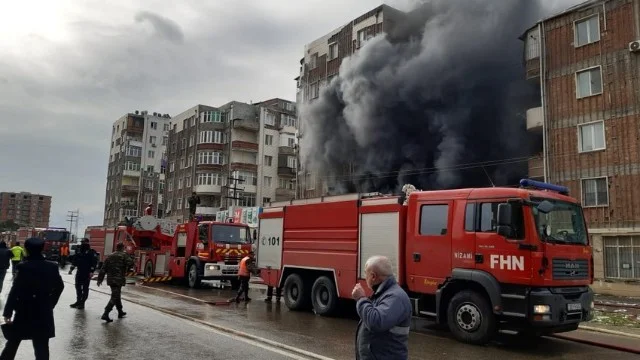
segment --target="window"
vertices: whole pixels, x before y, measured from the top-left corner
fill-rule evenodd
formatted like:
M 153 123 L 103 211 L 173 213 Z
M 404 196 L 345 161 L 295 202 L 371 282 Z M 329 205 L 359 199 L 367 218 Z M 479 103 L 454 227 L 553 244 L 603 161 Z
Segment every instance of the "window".
M 185 187 L 190 188 L 191 186 L 191 177 L 189 176 L 190 177 L 186 177 L 185 182 Z
M 148 158 L 154 158 L 155 156 L 155 152 L 151 150 L 149 151 L 148 152 Z
M 185 167 L 185 159 L 183 158 L 181 159 L 180 160 L 180 165 L 179 169 L 184 169 Z
M 294 180 L 285 178 L 278 178 L 278 188 L 281 189 L 295 190 L 295 184 Z
M 191 125 L 192 127 L 196 125 L 196 120 L 195 116 L 191 118 Z
M 187 168 L 192 166 L 193 164 L 193 155 L 189 155 L 189 156 L 187 160 L 187 164 L 186 166 Z
M 126 161 L 124 165 L 124 170 L 133 171 L 140 171 L 141 169 L 141 164 L 139 163 L 135 163 L 130 161 Z
M 153 199 L 153 195 L 149 193 L 148 193 L 144 195 L 144 202 L 147 204 L 152 203 Z
M 154 182 L 151 180 L 146 180 L 145 179 L 144 184 L 145 189 L 148 189 L 153 190 L 154 186 Z
M 608 206 L 608 182 L 606 177 L 600 177 L 602 178 L 584 179 L 582 181 L 582 201 L 584 207 Z
M 170 172 L 174 172 L 175 170 L 175 163 L 173 160 L 170 164 Z
M 149 139 L 149 143 L 151 144 L 155 144 L 156 142 L 156 136 L 150 136 Z
M 319 97 L 319 93 L 320 83 L 318 82 L 316 82 L 310 85 L 310 98 L 313 99 L 317 98 Z
M 197 162 L 198 160 L 198 165 L 220 165 L 224 164 L 224 160 L 223 155 L 221 152 L 210 151 L 206 151 L 204 152 L 199 152 Z
M 263 186 L 267 187 L 271 187 L 272 181 L 272 177 L 266 176 L 264 176 L 264 179 Z
M 265 145 L 272 145 L 273 143 L 273 135 L 265 135 Z
M 238 201 L 238 206 L 245 207 L 255 207 L 256 205 L 256 194 L 254 193 L 244 193 L 239 196 L 240 199 Z
M 184 119 L 186 120 L 183 120 L 183 129 L 187 129 L 189 124 L 188 119 Z
M 178 179 L 178 190 L 181 190 L 183 187 L 183 179 Z
M 274 113 L 267 111 L 265 114 L 265 125 L 275 126 L 275 121 L 276 117 Z
M 314 69 L 318 66 L 317 62 L 318 58 L 318 53 L 314 53 L 311 57 L 310 60 L 310 64 L 309 62 L 310 69 Z
M 264 165 L 267 166 L 272 166 L 273 158 L 272 156 L 264 156 Z
M 195 136 L 193 135 L 191 135 L 189 139 L 189 147 L 193 146 L 195 143 Z
M 186 149 L 187 144 L 187 140 L 183 138 L 182 140 L 181 138 L 181 149 L 184 149 L 182 150 Z
M 177 210 L 181 210 L 182 208 L 182 204 L 183 200 L 182 198 L 178 198 L 177 201 L 176 208 Z
M 497 232 L 497 213 L 499 202 L 493 202 L 491 203 L 482 203 L 479 207 L 480 215 L 479 213 L 480 220 L 479 227 L 476 228 L 476 232 L 493 233 Z M 511 236 L 508 238 L 515 239 L 524 239 L 524 215 L 522 206 L 518 204 L 512 204 L 512 221 L 513 227 Z
M 465 231 L 470 232 L 475 232 L 475 210 L 476 204 L 474 203 L 470 203 L 466 205 L 465 220 Z
M 165 181 L 163 180 L 159 180 L 159 191 L 162 192 L 164 190 L 165 186 Z
M 604 121 L 600 121 L 598 122 L 579 125 L 579 152 L 585 152 L 605 149 Z
M 594 15 L 594 16 L 575 22 L 574 28 L 575 36 L 575 47 L 577 47 L 596 42 L 600 40 L 599 15 Z
M 202 113 L 202 121 L 203 123 L 212 122 L 222 122 L 222 120 L 221 113 L 217 111 L 207 111 Z
M 222 132 L 218 131 L 201 131 L 200 134 L 199 143 L 215 143 L 222 144 L 224 139 L 224 135 Z
M 167 211 L 171 210 L 172 206 L 172 200 L 170 199 L 167 201 L 166 210 Z
M 168 186 L 168 191 L 173 191 L 173 179 L 171 179 L 170 181 L 169 179 Z
M 256 186 L 257 184 L 257 178 L 256 173 L 251 172 L 247 171 L 235 171 L 232 177 L 242 180 L 242 185 L 249 185 Z
M 217 173 L 199 173 L 201 174 L 197 174 L 197 185 L 214 185 L 221 186 L 223 185 L 222 176 L 221 174 Z
M 288 115 L 282 115 L 282 125 L 284 126 L 295 127 L 296 125 L 296 119 L 294 116 Z
M 441 236 L 447 234 L 448 222 L 448 205 L 422 205 L 421 208 L 420 229 L 419 231 L 420 235 Z
M 148 172 L 154 172 L 155 170 L 154 165 L 147 165 L 146 170 Z
M 128 146 L 126 149 L 126 155 L 129 156 L 140 157 L 142 153 L 142 148 L 137 146 Z
M 162 145 L 165 146 L 168 144 L 168 137 L 166 136 L 163 137 Z
M 164 124 L 163 129 L 165 131 L 169 131 L 170 127 L 170 125 L 168 124 Z
M 297 164 L 296 158 L 292 156 L 288 156 L 290 157 L 287 157 L 287 166 L 290 168 L 295 169 Z
M 582 98 L 595 95 L 601 94 L 603 90 L 602 82 L 601 66 L 596 67 L 580 71 L 576 73 L 576 84 L 577 98 Z
M 263 197 L 263 204 L 267 204 L 271 202 L 271 198 L 269 197 Z
M 293 147 L 291 148 L 295 147 L 295 138 L 289 138 L 287 139 L 288 141 L 288 147 Z
M 631 279 L 640 280 L 640 237 L 636 236 L 620 236 L 616 237 L 603 237 L 604 249 L 604 254 L 605 278 L 626 279 Z
M 332 60 L 338 57 L 338 44 L 336 43 L 334 43 L 329 45 L 329 60 Z
M 158 123 L 156 122 L 150 122 L 150 125 L 151 129 L 157 130 L 157 127 Z

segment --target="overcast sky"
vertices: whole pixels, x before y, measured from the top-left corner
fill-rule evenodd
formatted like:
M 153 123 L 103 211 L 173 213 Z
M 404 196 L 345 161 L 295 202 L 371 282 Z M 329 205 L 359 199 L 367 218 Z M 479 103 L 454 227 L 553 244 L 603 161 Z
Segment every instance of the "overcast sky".
M 300 0 L 159 1 L 35 0 L 9 1 L 1 0 L 0 5 L 0 175 L 0 191 L 24 191 L 53 195 L 51 226 L 66 226 L 66 211 L 80 209 L 80 235 L 85 226 L 102 224 L 111 124 L 125 113 L 139 109 L 175 115 L 196 104 L 221 105 L 229 101 L 258 101 L 276 97 L 295 100 L 295 82 L 304 45 L 382 3 L 378 0 Z M 388 4 L 407 11 L 413 0 L 388 0 Z M 564 6 L 578 0 L 547 0 L 555 6 Z

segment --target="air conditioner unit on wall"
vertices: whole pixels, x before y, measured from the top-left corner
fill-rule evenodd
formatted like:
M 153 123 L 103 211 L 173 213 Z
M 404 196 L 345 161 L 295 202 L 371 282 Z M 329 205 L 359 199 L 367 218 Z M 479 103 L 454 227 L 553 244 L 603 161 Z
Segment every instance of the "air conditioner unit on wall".
M 640 40 L 636 40 L 629 43 L 629 51 L 632 52 L 640 52 Z

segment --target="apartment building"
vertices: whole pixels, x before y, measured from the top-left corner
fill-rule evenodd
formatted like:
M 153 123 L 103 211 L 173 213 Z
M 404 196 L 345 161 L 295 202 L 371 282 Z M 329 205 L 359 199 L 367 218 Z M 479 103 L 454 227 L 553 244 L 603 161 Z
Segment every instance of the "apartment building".
M 572 194 L 582 202 L 594 250 L 596 288 L 599 292 L 640 296 L 640 286 L 631 283 L 640 280 L 640 164 L 640 24 L 640 0 L 594 0 L 585 2 L 540 22 L 528 30 L 523 36 L 527 78 L 539 84 L 541 91 L 540 107 L 527 111 L 527 128 L 538 144 L 537 155 L 530 162 L 530 172 L 532 176 L 568 186 Z
M 188 220 L 188 199 L 194 191 L 200 198 L 200 204 L 196 209 L 196 215 L 214 216 L 220 211 L 232 207 L 256 207 L 272 201 L 293 199 L 295 195 L 296 161 L 296 135 L 297 128 L 295 103 L 280 99 L 273 99 L 253 104 L 232 101 L 219 107 L 197 105 L 174 117 L 169 135 L 167 184 L 165 192 L 168 218 L 175 221 Z
M 127 217 L 142 216 L 144 210 L 148 204 L 153 204 L 154 215 L 160 217 L 164 216 L 163 191 L 165 182 L 166 160 L 166 148 L 171 121 L 169 114 L 152 113 L 136 111 L 125 115 L 113 123 L 106 190 L 104 221 L 104 226 L 115 226 Z
M 49 227 L 50 213 L 52 197 L 46 195 L 34 194 L 27 192 L 0 192 L 0 222 L 12 221 L 22 226 L 39 227 Z
M 295 79 L 297 83 L 297 103 L 299 107 L 306 103 L 312 102 L 319 97 L 321 88 L 329 83 L 339 73 L 339 69 L 343 59 L 350 56 L 361 48 L 369 40 L 379 34 L 391 31 L 402 18 L 404 13 L 387 5 L 381 5 L 350 21 L 346 24 L 305 45 L 304 50 L 304 56 L 300 61 L 300 74 Z M 303 198 L 320 196 L 325 195 L 331 190 L 316 169 L 306 168 L 301 163 L 299 176 L 300 180 L 299 193 Z M 304 141 L 305 123 L 306 119 L 298 118 L 300 126 L 298 136 L 300 141 Z M 353 166 L 345 164 L 345 175 L 348 175 Z

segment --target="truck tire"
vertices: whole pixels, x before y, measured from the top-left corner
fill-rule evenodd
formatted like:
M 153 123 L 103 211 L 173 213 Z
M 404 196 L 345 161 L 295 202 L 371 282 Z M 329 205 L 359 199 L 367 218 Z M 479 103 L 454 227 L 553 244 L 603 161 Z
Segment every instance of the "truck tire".
M 447 311 L 447 319 L 450 330 L 455 338 L 459 341 L 475 345 L 483 345 L 491 341 L 496 333 L 496 319 L 492 311 L 491 305 L 485 297 L 474 291 L 466 290 L 458 293 L 453 297 L 449 303 Z
M 289 309 L 294 310 L 302 310 L 308 307 L 309 299 L 309 294 L 306 289 L 303 279 L 299 275 L 294 273 L 288 276 L 285 281 L 284 286 L 284 300 L 285 304 Z
M 325 276 L 320 276 L 314 283 L 311 292 L 311 299 L 314 312 L 319 315 L 324 316 L 331 315 L 336 310 L 338 302 L 338 298 L 336 286 L 332 280 Z
M 191 288 L 199 288 L 201 284 L 201 278 L 198 272 L 198 267 L 196 263 L 197 262 L 192 262 L 189 264 L 187 278 L 188 282 L 188 286 Z
M 151 277 L 154 275 L 153 272 L 153 264 L 151 261 L 147 261 L 145 265 L 144 272 L 144 277 L 147 278 Z

